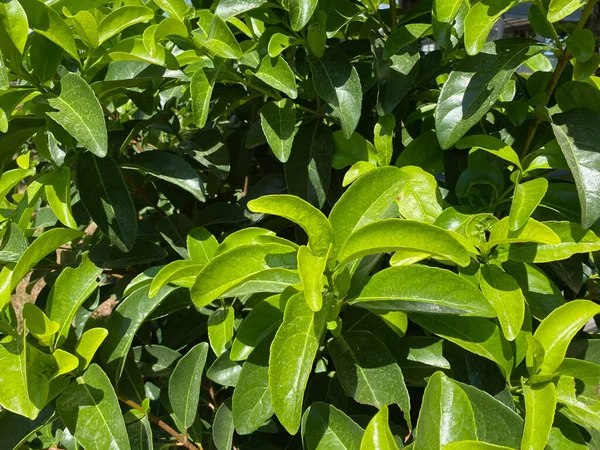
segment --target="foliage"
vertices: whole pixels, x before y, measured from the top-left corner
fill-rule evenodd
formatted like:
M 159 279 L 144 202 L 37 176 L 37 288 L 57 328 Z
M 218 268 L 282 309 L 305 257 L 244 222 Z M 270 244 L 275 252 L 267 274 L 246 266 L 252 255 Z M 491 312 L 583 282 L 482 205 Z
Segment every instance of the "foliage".
M 485 42 L 501 14 L 523 2 L 424 0 L 405 11 L 394 2 L 339 0 L 219 0 L 123 0 L 1 0 L 0 5 L 0 239 L 0 448 L 126 449 L 165 449 L 176 444 L 192 449 L 286 449 L 326 450 L 579 449 L 600 447 L 600 341 L 594 328 L 581 329 L 600 313 L 597 263 L 600 252 L 600 84 L 596 38 L 587 23 L 596 0 L 555 0 L 530 3 L 530 22 L 545 43 L 522 37 Z M 577 24 L 561 21 L 576 10 L 582 15 Z M 424 53 L 426 39 L 439 49 Z

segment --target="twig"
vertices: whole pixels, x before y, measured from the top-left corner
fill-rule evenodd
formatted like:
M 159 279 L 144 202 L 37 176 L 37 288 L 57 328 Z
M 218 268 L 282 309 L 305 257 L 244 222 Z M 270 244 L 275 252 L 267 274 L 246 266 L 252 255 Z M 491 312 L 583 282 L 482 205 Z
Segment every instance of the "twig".
M 190 441 L 180 434 L 166 423 L 159 418 L 155 416 L 149 412 L 145 411 L 144 408 L 133 401 L 125 398 L 120 394 L 118 395 L 119 400 L 128 406 L 132 408 L 140 411 L 145 413 L 150 421 L 158 426 L 178 440 L 181 445 L 182 446 L 190 450 L 203 450 L 201 444 L 195 445 Z

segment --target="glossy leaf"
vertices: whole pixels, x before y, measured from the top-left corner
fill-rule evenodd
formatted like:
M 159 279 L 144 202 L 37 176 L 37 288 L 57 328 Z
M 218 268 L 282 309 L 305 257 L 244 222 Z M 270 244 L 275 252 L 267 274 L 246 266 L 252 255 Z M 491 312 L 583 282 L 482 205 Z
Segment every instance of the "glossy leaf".
M 104 328 L 91 328 L 83 333 L 77 344 L 75 350 L 75 354 L 79 359 L 79 370 L 85 370 L 91 362 L 97 350 L 108 335 L 108 331 Z
M 509 226 L 510 230 L 515 231 L 524 226 L 533 212 L 542 200 L 548 188 L 548 181 L 543 178 L 539 178 L 527 182 L 521 183 L 515 188 L 515 190 L 509 216 Z
M 188 252 L 191 260 L 201 264 L 206 264 L 213 257 L 218 246 L 218 243 L 215 237 L 204 227 L 197 227 L 190 231 L 186 239 Z
M 215 311 L 210 317 L 208 321 L 208 334 L 211 347 L 217 356 L 222 355 L 231 345 L 233 339 L 234 329 L 234 309 L 230 306 L 226 306 Z
M 3 2 L 0 6 L 0 22 L 6 34 L 10 39 L 18 51 L 22 54 L 26 44 L 28 33 L 28 22 L 26 12 L 17 0 L 11 0 L 7 2 Z
M 387 406 L 382 406 L 378 413 L 370 421 L 363 435 L 360 446 L 360 450 L 381 450 L 386 449 L 393 450 L 397 450 L 398 448 L 391 431 L 389 427 L 389 414 Z
M 469 10 L 465 19 L 465 47 L 469 55 L 475 55 L 482 50 L 486 42 L 489 33 L 496 22 L 500 17 L 517 3 L 513 0 L 494 0 L 489 2 L 478 2 L 473 4 Z
M 380 271 L 372 277 L 357 297 L 351 301 L 351 305 L 376 311 L 409 311 L 443 314 L 471 315 L 485 317 L 495 317 L 496 313 L 489 302 L 475 286 L 463 278 L 447 270 L 418 265 L 392 267 Z
M 284 99 L 277 102 L 270 102 L 265 104 L 261 110 L 260 114 L 261 120 L 261 126 L 268 143 L 278 160 L 285 163 L 289 158 L 292 147 L 295 132 L 296 114 L 294 103 L 288 99 Z
M 256 75 L 262 81 L 274 88 L 284 93 L 294 100 L 297 96 L 297 90 L 295 77 L 288 63 L 280 56 L 273 57 L 265 56 L 261 62 Z M 279 109 L 287 106 L 288 112 L 291 108 L 292 102 L 288 103 L 284 102 L 278 104 Z
M 305 27 L 309 21 L 315 10 L 317 6 L 318 2 L 315 0 L 291 0 L 289 6 L 289 11 L 291 27 L 293 31 L 298 31 Z
M 99 158 L 89 153 L 82 155 L 77 168 L 77 181 L 82 202 L 90 216 L 98 226 L 109 238 L 116 247 L 123 251 L 127 251 L 132 248 L 137 234 L 137 218 L 135 209 L 126 184 L 116 163 L 110 156 Z
M 325 325 L 326 314 L 322 311 L 316 312 L 311 311 L 300 292 L 289 299 L 285 309 L 283 322 L 276 334 L 271 346 L 268 375 L 269 381 L 269 387 L 273 409 L 279 420 L 290 434 L 295 434 L 300 426 L 304 393 Z
M 303 284 L 304 296 L 309 307 L 314 311 L 319 311 L 323 303 L 323 286 L 324 288 L 323 278 L 326 267 L 327 257 L 317 257 L 305 246 L 300 246 L 298 253 L 298 271 Z
M 46 200 L 47 200 L 56 216 L 65 226 L 76 229 L 77 225 L 72 215 L 71 198 L 70 188 L 71 184 L 70 170 L 66 167 L 55 170 L 47 180 L 44 186 Z
M 129 159 L 127 163 L 123 165 L 124 168 L 140 170 L 160 179 L 164 180 L 177 186 L 188 192 L 201 202 L 205 200 L 203 181 L 198 174 L 186 161 L 179 157 L 168 152 L 162 151 L 155 151 L 138 154 Z
M 326 217 L 318 210 L 308 203 L 296 197 L 289 195 L 282 194 L 266 196 L 253 200 L 248 203 L 248 207 L 252 212 L 277 215 L 285 218 L 297 224 L 304 229 L 309 238 L 309 246 L 316 256 L 322 256 L 326 255 L 333 240 L 333 231 Z
M 150 20 L 154 17 L 154 13 L 150 8 L 143 6 L 124 6 L 113 11 L 105 17 L 102 20 L 98 25 L 98 31 L 97 29 L 99 44 L 101 44 L 130 26 L 142 22 Z
M 345 54 L 336 49 L 328 48 L 325 52 L 323 58 L 311 62 L 314 86 L 318 95 L 331 106 L 341 123 L 342 130 L 345 138 L 349 139 L 356 128 L 360 114 L 362 102 L 362 90 L 358 74 Z
M 296 264 L 296 254 L 290 247 L 276 243 L 255 245 L 255 244 L 241 245 L 215 257 L 199 272 L 196 282 L 192 288 L 191 293 L 192 299 L 197 306 L 204 306 L 241 284 L 266 271 L 281 268 L 293 268 Z
M 418 421 L 415 442 L 415 449 L 442 448 L 447 444 L 458 441 L 477 439 L 477 431 L 473 409 L 468 397 L 461 387 L 446 376 L 441 372 L 436 372 L 429 380 L 424 394 L 422 406 Z
M 178 361 L 169 379 L 169 401 L 173 409 L 173 413 L 185 429 L 189 428 L 194 422 L 198 407 L 198 403 L 200 398 L 200 381 L 206 360 L 208 349 L 208 344 L 203 342 L 196 345 Z
M 364 256 L 377 253 L 389 252 L 403 249 L 417 251 L 422 251 L 438 257 L 452 261 L 461 266 L 467 266 L 470 261 L 469 253 L 462 244 L 447 231 L 434 226 L 414 221 L 395 219 L 386 219 L 362 227 L 351 234 L 339 252 L 338 260 L 343 263 Z
M 485 264 L 481 268 L 481 275 L 480 279 L 481 289 L 484 294 L 493 307 L 497 314 L 504 336 L 510 341 L 514 340 L 520 331 L 523 323 L 525 311 L 525 299 L 521 290 L 516 280 L 497 266 Z
M 533 386 L 523 385 L 523 389 L 525 401 L 525 422 L 522 442 L 520 448 L 525 450 L 541 450 L 545 448 L 552 425 L 556 403 L 556 390 L 553 383 L 546 383 L 545 385 Z
M 505 39 L 485 44 L 479 54 L 465 58 L 456 67 L 444 85 L 437 103 L 435 122 L 436 126 L 436 133 L 441 146 L 446 149 L 452 146 L 474 125 L 485 115 L 496 101 L 502 90 L 514 71 L 527 59 L 543 50 L 543 47 L 534 41 L 528 41 Z
M 250 434 L 259 428 L 274 413 L 271 401 L 271 395 L 269 387 L 269 352 L 271 340 L 265 338 L 252 351 L 242 368 L 232 399 L 233 424 L 237 433 L 243 435 Z M 269 335 L 274 332 L 270 329 Z
M 333 339 L 327 346 L 335 364 L 340 381 L 346 393 L 360 403 L 367 404 L 380 408 L 385 405 L 396 403 L 402 410 L 410 427 L 410 400 L 401 369 L 383 343 L 372 334 L 367 331 L 351 331 Z
M 106 126 L 101 106 L 92 89 L 78 74 L 67 74 L 61 80 L 61 96 L 48 99 L 48 104 L 59 111 L 47 113 L 49 117 L 58 123 L 84 147 L 97 156 L 102 158 L 107 155 L 108 142 Z
M 84 253 L 81 262 L 77 268 L 65 268 L 58 277 L 50 293 L 47 306 L 48 315 L 50 319 L 58 323 L 60 326 L 57 333 L 57 345 L 60 345 L 67 337 L 74 317 L 81 306 L 98 286 L 98 278 L 103 271 L 94 265 L 89 259 L 88 255 Z
M 545 356 L 540 371 L 541 374 L 552 374 L 561 364 L 565 356 L 568 346 L 575 335 L 585 324 L 591 318 L 595 315 L 600 314 L 600 306 L 586 300 L 574 300 L 556 309 L 547 316 L 536 330 L 534 336 L 541 344 L 545 351 Z
M 598 196 L 598 187 L 596 183 L 598 178 L 598 166 L 600 159 L 600 151 L 594 134 L 600 124 L 600 115 L 591 111 L 582 109 L 574 109 L 562 114 L 554 116 L 553 130 L 574 178 L 577 188 L 581 210 L 581 225 L 585 230 L 600 218 L 600 202 Z

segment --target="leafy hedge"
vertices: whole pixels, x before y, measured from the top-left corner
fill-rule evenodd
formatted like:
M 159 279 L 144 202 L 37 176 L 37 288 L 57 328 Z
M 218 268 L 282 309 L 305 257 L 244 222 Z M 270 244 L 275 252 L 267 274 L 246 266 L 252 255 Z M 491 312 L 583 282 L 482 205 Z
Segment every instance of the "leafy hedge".
M 420 450 L 567 449 L 600 448 L 600 342 L 590 319 L 600 313 L 597 261 L 600 249 L 600 86 L 597 38 L 588 24 L 597 0 L 543 0 L 529 4 L 529 23 L 545 42 L 523 37 L 486 42 L 490 29 L 517 0 L 423 0 L 408 10 L 374 0 L 217 0 L 123 0 L 0 0 L 0 218 L 0 449 L 47 448 L 98 450 L 164 449 L 177 445 L 192 449 Z M 562 20 L 579 10 L 578 23 Z

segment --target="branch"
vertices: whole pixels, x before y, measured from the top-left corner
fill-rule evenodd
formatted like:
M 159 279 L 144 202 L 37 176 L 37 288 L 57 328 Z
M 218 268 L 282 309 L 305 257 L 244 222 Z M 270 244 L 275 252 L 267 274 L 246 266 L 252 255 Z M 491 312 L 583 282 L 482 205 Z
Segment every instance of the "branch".
M 121 394 L 117 394 L 120 401 L 122 402 L 131 408 L 138 410 L 146 414 L 149 420 L 171 435 L 181 443 L 181 445 L 190 450 L 203 450 L 202 446 L 198 443 L 198 447 L 195 445 L 185 437 L 180 434 L 170 426 L 162 420 L 149 412 L 145 411 L 142 406 L 139 405 L 133 401 L 125 398 Z

